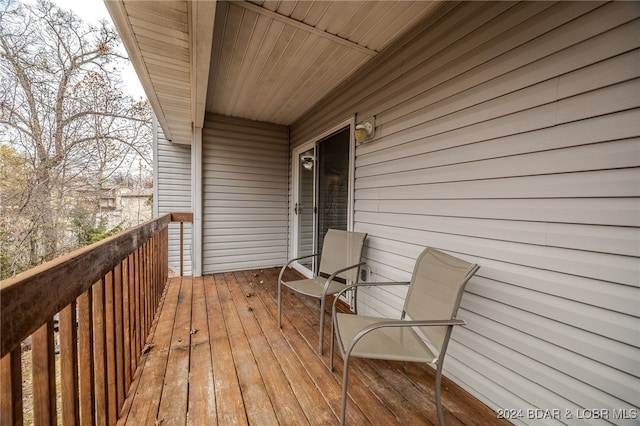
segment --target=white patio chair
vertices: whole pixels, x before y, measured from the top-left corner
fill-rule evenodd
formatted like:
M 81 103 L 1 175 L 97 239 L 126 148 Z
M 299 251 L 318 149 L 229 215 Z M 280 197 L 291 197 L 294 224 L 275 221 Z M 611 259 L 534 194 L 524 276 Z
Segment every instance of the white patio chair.
M 359 274 L 359 269 L 364 263 L 361 258 L 366 233 L 352 232 L 333 229 L 329 229 L 324 238 L 322 252 L 289 260 L 281 269 L 278 280 L 278 325 L 281 329 L 282 301 L 282 289 L 283 285 L 299 293 L 320 299 L 319 355 L 323 354 L 323 342 L 325 307 L 325 300 L 327 295 L 335 294 L 343 290 L 346 284 L 336 279 L 355 282 Z M 312 278 L 287 282 L 282 279 L 285 271 L 291 263 L 303 259 L 320 256 L 320 261 L 318 275 Z
M 341 424 L 344 425 L 346 411 L 349 361 L 352 357 L 414 362 L 425 362 L 436 366 L 435 392 L 438 420 L 440 425 L 444 424 L 440 392 L 443 362 L 453 326 L 466 324 L 464 320 L 456 319 L 456 315 L 466 283 L 480 267 L 432 248 L 426 248 L 417 259 L 410 283 L 358 283 L 346 287 L 343 292 L 358 286 L 409 285 L 400 320 L 341 313 L 336 312 L 336 303 L 332 306 L 332 334 L 329 370 L 333 371 L 334 333 L 344 362 L 341 416 Z

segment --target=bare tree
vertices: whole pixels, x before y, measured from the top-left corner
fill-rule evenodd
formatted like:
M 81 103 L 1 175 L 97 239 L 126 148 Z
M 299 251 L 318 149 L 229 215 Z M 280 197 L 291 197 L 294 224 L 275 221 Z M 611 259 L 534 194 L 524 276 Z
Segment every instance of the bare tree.
M 136 167 L 139 157 L 149 161 L 151 140 L 149 127 L 150 109 L 146 102 L 136 101 L 122 93 L 119 70 L 125 58 L 119 53 L 119 39 L 114 28 L 105 22 L 96 27 L 88 26 L 70 11 L 65 11 L 45 0 L 30 5 L 8 0 L 0 0 L 0 143 L 10 145 L 26 159 L 28 178 L 17 212 L 31 224 L 28 240 L 30 267 L 55 257 L 67 248 L 62 244 L 64 231 L 68 224 L 70 188 L 81 183 L 99 189 L 104 181 L 123 167 Z

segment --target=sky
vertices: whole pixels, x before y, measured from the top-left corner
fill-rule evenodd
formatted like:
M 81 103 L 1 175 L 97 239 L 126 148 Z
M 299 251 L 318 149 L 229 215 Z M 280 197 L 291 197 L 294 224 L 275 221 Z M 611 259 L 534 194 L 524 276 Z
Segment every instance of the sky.
M 111 18 L 107 10 L 103 0 L 52 0 L 64 10 L 71 10 L 83 20 L 88 23 L 94 23 L 104 19 L 112 23 Z M 144 92 L 132 65 L 130 63 L 129 66 L 122 70 L 122 75 L 126 94 L 133 96 L 135 99 L 142 98 L 146 99 L 146 94 Z

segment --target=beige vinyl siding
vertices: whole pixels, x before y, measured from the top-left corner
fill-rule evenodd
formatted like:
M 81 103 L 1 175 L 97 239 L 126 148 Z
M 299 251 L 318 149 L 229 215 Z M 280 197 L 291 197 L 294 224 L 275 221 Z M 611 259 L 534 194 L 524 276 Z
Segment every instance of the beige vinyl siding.
M 292 127 L 292 147 L 355 113 L 357 120 L 376 116 L 376 140 L 356 148 L 355 231 L 369 232 L 364 255 L 375 281 L 406 280 L 422 247 L 433 246 L 482 265 L 464 295 L 459 315 L 469 326 L 455 330 L 444 373 L 492 407 L 526 410 L 514 423 L 540 423 L 526 416 L 528 409 L 561 409 L 560 423 L 569 421 L 565 409 L 576 418 L 579 409 L 608 409 L 609 419 L 588 419 L 589 423 L 637 424 L 637 419 L 615 419 L 614 410 L 640 411 L 640 6 L 637 2 L 446 3 L 437 14 L 363 70 Z M 402 290 L 375 290 L 359 296 L 360 312 L 395 316 L 402 305 Z
M 287 190 L 288 168 L 288 131 L 287 127 L 251 121 L 228 118 L 217 115 L 208 115 L 203 130 L 203 273 L 211 273 L 273 266 L 285 263 L 287 248 L 287 216 L 288 198 Z
M 191 150 L 189 145 L 174 144 L 167 141 L 157 121 L 154 125 L 155 133 L 155 170 L 154 211 L 155 215 L 174 212 L 192 212 L 191 203 Z M 178 223 L 170 223 L 169 228 L 169 266 L 175 273 L 180 271 L 180 248 L 179 243 L 180 227 Z M 184 244 L 183 272 L 186 276 L 191 274 L 191 266 L 192 228 L 190 223 L 184 223 Z

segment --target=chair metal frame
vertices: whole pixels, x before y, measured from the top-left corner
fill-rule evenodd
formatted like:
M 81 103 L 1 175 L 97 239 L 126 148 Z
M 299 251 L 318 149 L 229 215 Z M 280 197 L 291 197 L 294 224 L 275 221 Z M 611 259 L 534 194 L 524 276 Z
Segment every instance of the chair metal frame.
M 435 356 L 434 360 L 426 362 L 436 366 L 435 385 L 435 396 L 439 425 L 444 426 L 444 419 L 441 400 L 441 384 L 443 363 L 451 334 L 454 326 L 466 325 L 465 320 L 455 318 L 467 283 L 480 267 L 475 264 L 471 264 L 432 248 L 426 248 L 417 259 L 411 281 L 405 282 L 357 283 L 348 286 L 337 294 L 332 307 L 331 348 L 329 367 L 330 372 L 334 370 L 334 340 L 337 340 L 341 355 L 344 360 L 341 414 L 341 425 L 345 425 L 346 412 L 349 363 L 355 348 L 359 341 L 373 331 L 387 327 L 411 327 L 414 333 L 413 327 L 446 327 L 440 350 L 434 352 L 425 343 L 425 356 Z M 461 263 L 466 263 L 468 267 L 465 274 L 459 281 L 451 284 L 459 286 L 457 292 L 450 317 L 439 319 L 417 319 L 405 320 L 406 311 L 419 267 L 422 260 L 429 253 L 447 257 Z M 371 323 L 362 328 L 352 339 L 345 349 L 340 335 L 337 307 L 337 300 L 341 293 L 359 287 L 388 286 L 399 286 L 409 286 L 409 288 L 400 319 L 378 318 L 370 318 Z M 384 354 L 380 354 L 374 358 L 381 359 L 390 359 L 403 361 L 407 362 L 416 360 L 410 359 L 401 359 L 396 356 L 385 358 Z M 354 357 L 369 358 L 375 357 L 355 354 Z M 426 336 L 419 336 L 424 340 Z
M 342 289 L 348 285 L 340 283 L 340 287 L 336 290 L 337 277 L 348 280 L 349 277 L 358 277 L 360 268 L 366 263 L 361 261 L 363 247 L 367 234 L 333 229 L 329 229 L 325 237 L 322 252 L 298 257 L 290 260 L 283 266 L 279 274 L 278 281 L 278 327 L 282 329 L 282 285 L 286 286 L 292 290 L 302 294 L 320 299 L 320 310 L 319 339 L 318 354 L 323 355 L 324 325 L 326 296 L 340 292 L 342 294 Z M 335 238 L 347 237 L 352 236 L 358 238 L 358 246 L 352 248 L 358 249 L 358 253 L 357 257 L 358 263 L 348 265 L 346 259 L 343 263 L 347 266 L 331 271 L 322 270 L 322 255 L 326 247 L 332 242 L 328 239 Z M 283 280 L 283 276 L 289 266 L 294 262 L 313 257 L 320 257 L 321 261 L 319 273 L 329 275 L 326 279 L 316 276 L 309 279 L 288 282 Z M 310 292 L 305 292 L 293 285 L 302 281 L 310 283 L 314 281 L 321 285 L 322 289 L 319 296 Z M 354 289 L 354 303 L 357 303 L 357 289 Z M 331 255 L 337 255 L 337 253 L 331 253 Z M 356 270 L 354 275 L 351 271 Z

